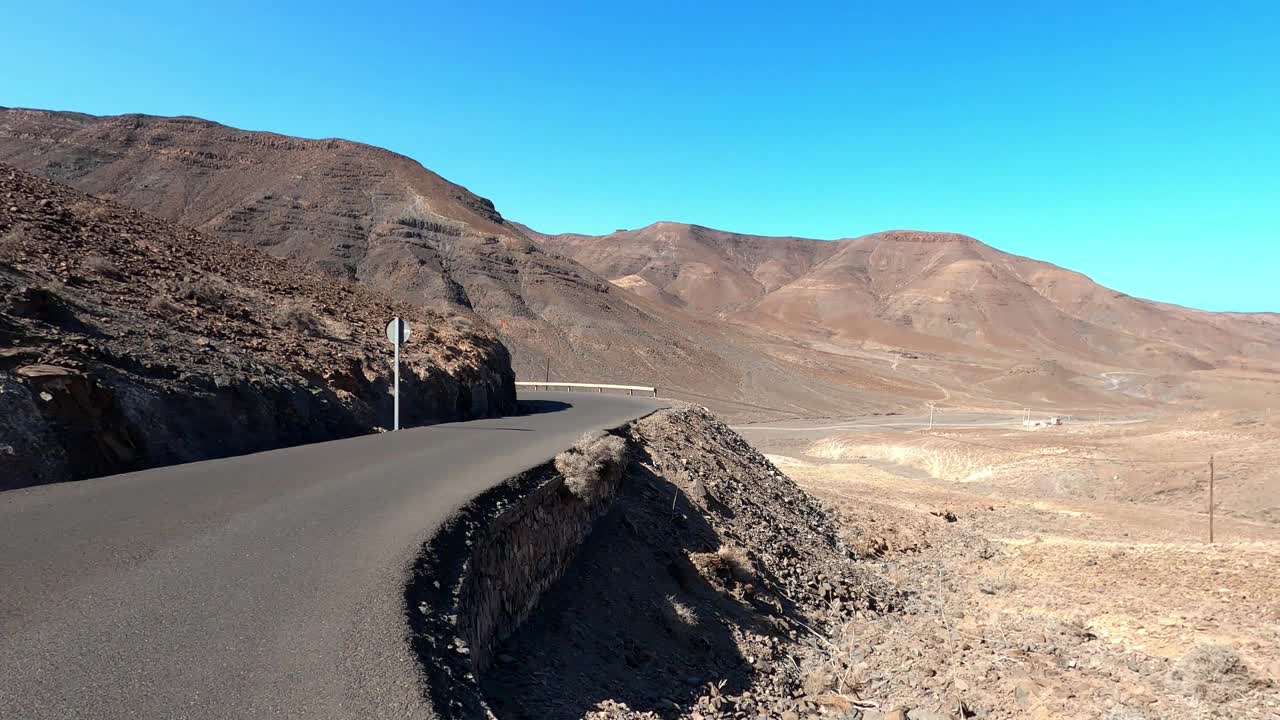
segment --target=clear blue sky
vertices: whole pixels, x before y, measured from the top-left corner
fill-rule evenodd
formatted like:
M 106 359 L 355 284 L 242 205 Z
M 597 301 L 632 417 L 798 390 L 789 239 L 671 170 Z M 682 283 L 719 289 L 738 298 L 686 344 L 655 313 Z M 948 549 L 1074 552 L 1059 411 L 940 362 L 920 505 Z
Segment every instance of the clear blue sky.
M 1002 249 L 1058 263 L 1129 294 L 1212 309 L 1280 311 L 1280 3 L 956 2 L 703 3 L 673 3 L 360 3 L 8 3 L 0 15 L 0 104 L 108 113 L 193 114 L 237 126 L 314 137 L 341 136 L 391 148 L 495 201 L 501 213 L 543 231 L 602 233 L 666 219 L 744 232 L 836 238 L 898 227 L 969 233 Z

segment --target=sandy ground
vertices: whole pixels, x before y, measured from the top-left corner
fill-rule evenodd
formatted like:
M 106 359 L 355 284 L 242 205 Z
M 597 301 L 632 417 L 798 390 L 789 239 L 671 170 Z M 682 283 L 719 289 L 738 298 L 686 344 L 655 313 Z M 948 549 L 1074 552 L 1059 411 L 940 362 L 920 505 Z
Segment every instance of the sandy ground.
M 1227 717 L 1280 718 L 1280 528 L 1276 525 L 1273 451 L 1276 421 L 1220 412 L 1189 418 L 1157 418 L 1139 425 L 1087 425 L 1029 431 L 1001 428 L 884 431 L 813 430 L 807 446 L 795 433 L 770 437 L 766 431 L 745 432 L 793 479 L 840 511 L 849 543 L 914 600 L 905 613 L 853 621 L 845 628 L 830 664 L 836 689 L 886 712 L 896 707 L 923 717 L 968 717 L 1108 718 L 1114 720 Z M 1207 544 L 1207 519 L 1195 470 L 1167 463 L 1112 464 L 1063 458 L 1111 455 L 1167 461 L 1212 449 L 1231 461 L 1221 475 L 1228 479 L 1215 529 L 1218 542 Z
M 1216 514 L 1273 526 L 1280 523 L 1280 413 L 1244 410 L 1179 414 L 1085 414 L 1072 417 L 1060 426 L 1025 426 L 1012 415 L 955 411 L 939 412 L 934 429 L 929 429 L 927 415 L 744 425 L 735 428 L 763 452 L 819 463 L 853 462 L 878 467 L 900 477 L 941 480 L 976 493 L 997 493 L 1015 497 L 1111 500 L 1163 509 L 1205 514 L 1208 508 L 1209 462 L 1214 461 Z M 1049 416 L 1036 414 L 1037 422 Z M 1207 516 L 1197 522 L 1207 526 Z

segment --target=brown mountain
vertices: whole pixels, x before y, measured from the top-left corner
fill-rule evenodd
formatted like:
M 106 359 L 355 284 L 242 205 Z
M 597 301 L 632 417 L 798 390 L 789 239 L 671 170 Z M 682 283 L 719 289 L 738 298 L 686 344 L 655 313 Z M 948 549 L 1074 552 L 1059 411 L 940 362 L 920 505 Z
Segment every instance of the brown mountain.
M 267 133 L 242 131 L 199 119 L 137 116 L 103 117 L 29 110 L 0 110 L 0 160 L 220 237 L 259 248 L 275 255 L 310 263 L 334 275 L 366 283 L 410 301 L 472 310 L 495 326 L 512 349 L 514 365 L 524 374 L 542 376 L 548 357 L 557 378 L 577 378 L 626 365 L 630 356 L 670 365 L 692 363 L 714 366 L 715 360 L 687 338 L 674 335 L 636 309 L 610 285 L 572 261 L 547 254 L 501 217 L 491 202 L 445 180 L 410 159 L 384 150 L 343 140 L 306 140 Z
M 545 236 L 503 218 L 489 202 L 392 152 L 341 140 L 308 140 L 237 130 L 195 118 L 102 117 L 28 110 L 0 110 L 0 159 L 207 232 L 305 262 L 414 302 L 474 313 L 497 329 L 522 379 L 543 378 L 592 379 L 654 384 L 725 411 L 844 415 L 876 409 L 916 408 L 926 400 L 988 406 L 1130 403 L 1140 401 L 1209 402 L 1223 367 L 1272 361 L 1280 332 L 1276 316 L 1205 313 L 1128 298 L 1062 268 L 1006 254 L 962 235 L 898 231 L 839 241 L 760 237 L 668 222 L 605 236 Z M 1139 372 L 1152 379 L 1147 390 L 1133 391 L 1132 380 Z M 1130 373 L 1123 394 L 1110 372 Z
M 540 244 L 575 259 L 603 276 L 630 286 L 643 286 L 653 297 L 703 313 L 786 327 L 789 332 L 856 343 L 883 341 L 905 349 L 927 349 L 930 337 L 966 341 L 979 348 L 1062 349 L 1086 355 L 1126 352 L 1146 342 L 1166 343 L 1190 353 L 1211 356 L 1265 354 L 1276 325 L 1266 314 L 1210 313 L 1137 299 L 1098 285 L 1085 276 L 1050 264 L 1002 252 L 970 237 L 953 233 L 891 231 L 837 241 L 745 235 L 680 223 L 660 222 L 643 228 L 602 236 L 537 234 Z
M 397 313 L 418 327 L 414 343 L 406 347 L 402 374 L 403 420 L 407 425 L 508 413 L 516 403 L 506 350 L 489 330 L 468 319 L 426 310 L 232 243 L 228 243 L 0 164 L 0 459 L 0 489 L 93 476 L 366 433 L 391 423 L 390 360 L 384 333 L 385 319 Z
M 0 159 L 83 190 L 269 253 L 313 265 L 337 277 L 353 279 L 404 300 L 475 315 L 493 325 L 510 351 L 518 377 L 541 380 L 549 370 L 554 379 L 612 381 L 650 384 L 759 405 L 778 404 L 791 412 L 806 407 L 835 411 L 864 404 L 854 392 L 796 391 L 782 381 L 805 368 L 761 355 L 753 345 L 718 325 L 707 325 L 610 284 L 573 260 L 545 251 L 495 210 L 492 203 L 439 177 L 412 160 L 381 149 L 342 140 L 308 140 L 234 129 L 204 120 L 133 115 L 106 117 L 36 110 L 0 109 Z
M 1105 385 L 1101 372 L 1129 370 L 1155 375 L 1207 371 L 1215 367 L 1280 360 L 1280 315 L 1212 313 L 1138 299 L 1097 285 L 1086 276 L 1043 262 L 1005 253 L 962 234 L 894 231 L 835 241 L 747 235 L 664 221 L 647 227 L 598 237 L 579 235 L 538 236 L 544 246 L 576 259 L 616 283 L 642 290 L 651 299 L 785 338 L 824 352 L 875 360 L 886 352 L 961 361 L 969 367 L 955 367 L 944 384 L 967 390 L 987 388 L 997 397 L 1085 402 Z
M 637 230 L 621 231 L 602 237 L 571 234 L 551 236 L 537 234 L 536 239 L 545 246 L 572 258 L 610 279 L 629 277 L 638 278 L 678 300 L 680 304 L 705 314 L 715 314 L 748 304 L 790 283 L 836 252 L 836 245 L 802 238 L 751 236 L 680 223 L 659 222 Z

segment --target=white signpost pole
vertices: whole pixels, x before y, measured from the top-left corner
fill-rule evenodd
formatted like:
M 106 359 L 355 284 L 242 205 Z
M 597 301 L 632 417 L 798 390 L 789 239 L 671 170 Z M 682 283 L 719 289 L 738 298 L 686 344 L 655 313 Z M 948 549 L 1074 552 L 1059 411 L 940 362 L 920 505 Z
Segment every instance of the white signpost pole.
M 396 316 L 388 324 L 386 330 L 387 335 L 394 347 L 393 421 L 393 430 L 397 432 L 400 428 L 400 400 L 399 395 L 400 373 L 400 350 L 402 344 L 410 338 L 410 329 L 407 322 Z
M 394 344 L 394 395 L 393 404 L 394 408 L 393 415 L 393 430 L 398 431 L 400 428 L 399 387 L 400 381 L 400 343 L 398 337 Z

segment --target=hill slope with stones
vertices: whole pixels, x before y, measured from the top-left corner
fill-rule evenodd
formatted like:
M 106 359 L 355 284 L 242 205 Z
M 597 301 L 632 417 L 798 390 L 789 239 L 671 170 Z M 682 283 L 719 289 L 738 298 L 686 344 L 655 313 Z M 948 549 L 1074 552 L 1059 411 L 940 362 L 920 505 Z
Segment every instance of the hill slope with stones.
M 726 317 L 807 340 L 819 339 L 853 347 L 871 343 L 921 351 L 968 346 L 975 352 L 1036 353 L 1104 362 L 1137 352 L 1139 361 L 1188 368 L 1211 364 L 1225 357 L 1275 356 L 1270 346 L 1280 338 L 1280 322 L 1271 314 L 1212 313 L 1142 300 L 1100 286 L 1083 275 L 1044 262 L 1005 253 L 963 234 L 899 230 L 834 241 L 747 235 L 680 223 L 660 222 L 637 230 L 619 231 L 606 236 L 538 235 L 540 242 L 622 285 L 651 287 L 650 295 L 708 315 Z
M 762 352 L 760 341 L 717 323 L 706 323 L 607 282 L 571 259 L 544 250 L 494 209 L 492 203 L 432 173 L 413 160 L 382 149 L 343 140 L 311 140 L 239 130 L 196 118 L 167 118 L 137 115 L 101 117 L 72 113 L 0 108 L 0 160 L 198 230 L 318 267 L 331 275 L 357 281 L 406 301 L 484 318 L 511 350 L 513 368 L 522 379 L 552 379 L 632 383 L 693 391 L 701 402 L 712 396 L 739 402 L 719 407 L 749 411 L 753 405 L 840 412 L 866 403 L 858 387 L 833 387 L 827 368 L 813 369 L 799 347 L 784 347 L 782 352 Z
M 390 351 L 382 330 L 395 313 L 406 317 L 417 329 L 405 355 L 403 419 L 410 424 L 485 416 L 513 411 L 515 399 L 507 351 L 489 329 L 469 319 L 426 310 L 231 243 L 227 243 L 0 164 L 0 455 L 6 455 L 0 489 L 89 477 L 178 462 L 231 455 L 367 432 L 390 421 Z
M 342 140 L 310 140 L 238 130 L 195 118 L 113 117 L 0 108 L 0 159 L 95 194 L 376 288 L 403 300 L 484 318 L 511 350 L 513 368 L 521 378 L 653 385 L 736 418 L 797 415 L 845 416 L 876 411 L 917 411 L 928 402 L 980 408 L 1039 407 L 1052 412 L 1173 404 L 1204 408 L 1254 401 L 1280 369 L 1280 314 L 1207 313 L 1140 300 L 1104 288 L 1078 273 L 999 251 L 961 234 L 894 231 L 840 241 L 761 237 L 669 222 L 606 236 L 542 235 L 502 217 L 490 202 L 393 152 Z M 1128 387 L 1149 379 L 1150 391 Z
M 519 374 L 543 378 L 549 359 L 554 378 L 652 382 L 669 385 L 683 380 L 654 371 L 665 368 L 706 368 L 707 379 L 732 374 L 731 365 L 702 348 L 692 333 L 675 331 L 631 302 L 629 296 L 569 259 L 548 254 L 503 219 L 489 201 L 439 177 L 411 159 L 379 148 L 341 140 L 311 140 L 239 130 L 196 118 L 165 118 L 135 115 L 104 117 L 32 110 L 0 109 L 0 160 L 222 238 L 316 266 L 329 274 L 375 287 L 402 300 L 480 316 L 493 325 L 510 348 Z
M 1273 313 L 1214 313 L 1144 300 L 1105 288 L 1078 272 L 1003 252 L 962 234 L 898 230 L 833 241 L 746 235 L 679 223 L 661 222 L 639 229 L 618 231 L 604 236 L 532 234 L 543 246 L 578 260 L 611 281 L 662 305 L 705 319 L 726 320 L 745 331 L 806 347 L 815 360 L 830 365 L 830 356 L 848 357 L 865 372 L 887 364 L 894 372 L 879 380 L 901 396 L 980 406 L 1009 401 L 1065 407 L 1086 407 L 1138 399 L 1216 407 L 1253 397 L 1268 383 L 1235 371 L 1252 367 L 1273 376 L 1280 368 L 1280 315 Z M 1111 378 L 1118 370 L 1149 378 L 1173 391 L 1120 397 Z M 932 396 L 911 387 L 912 381 L 932 387 Z

